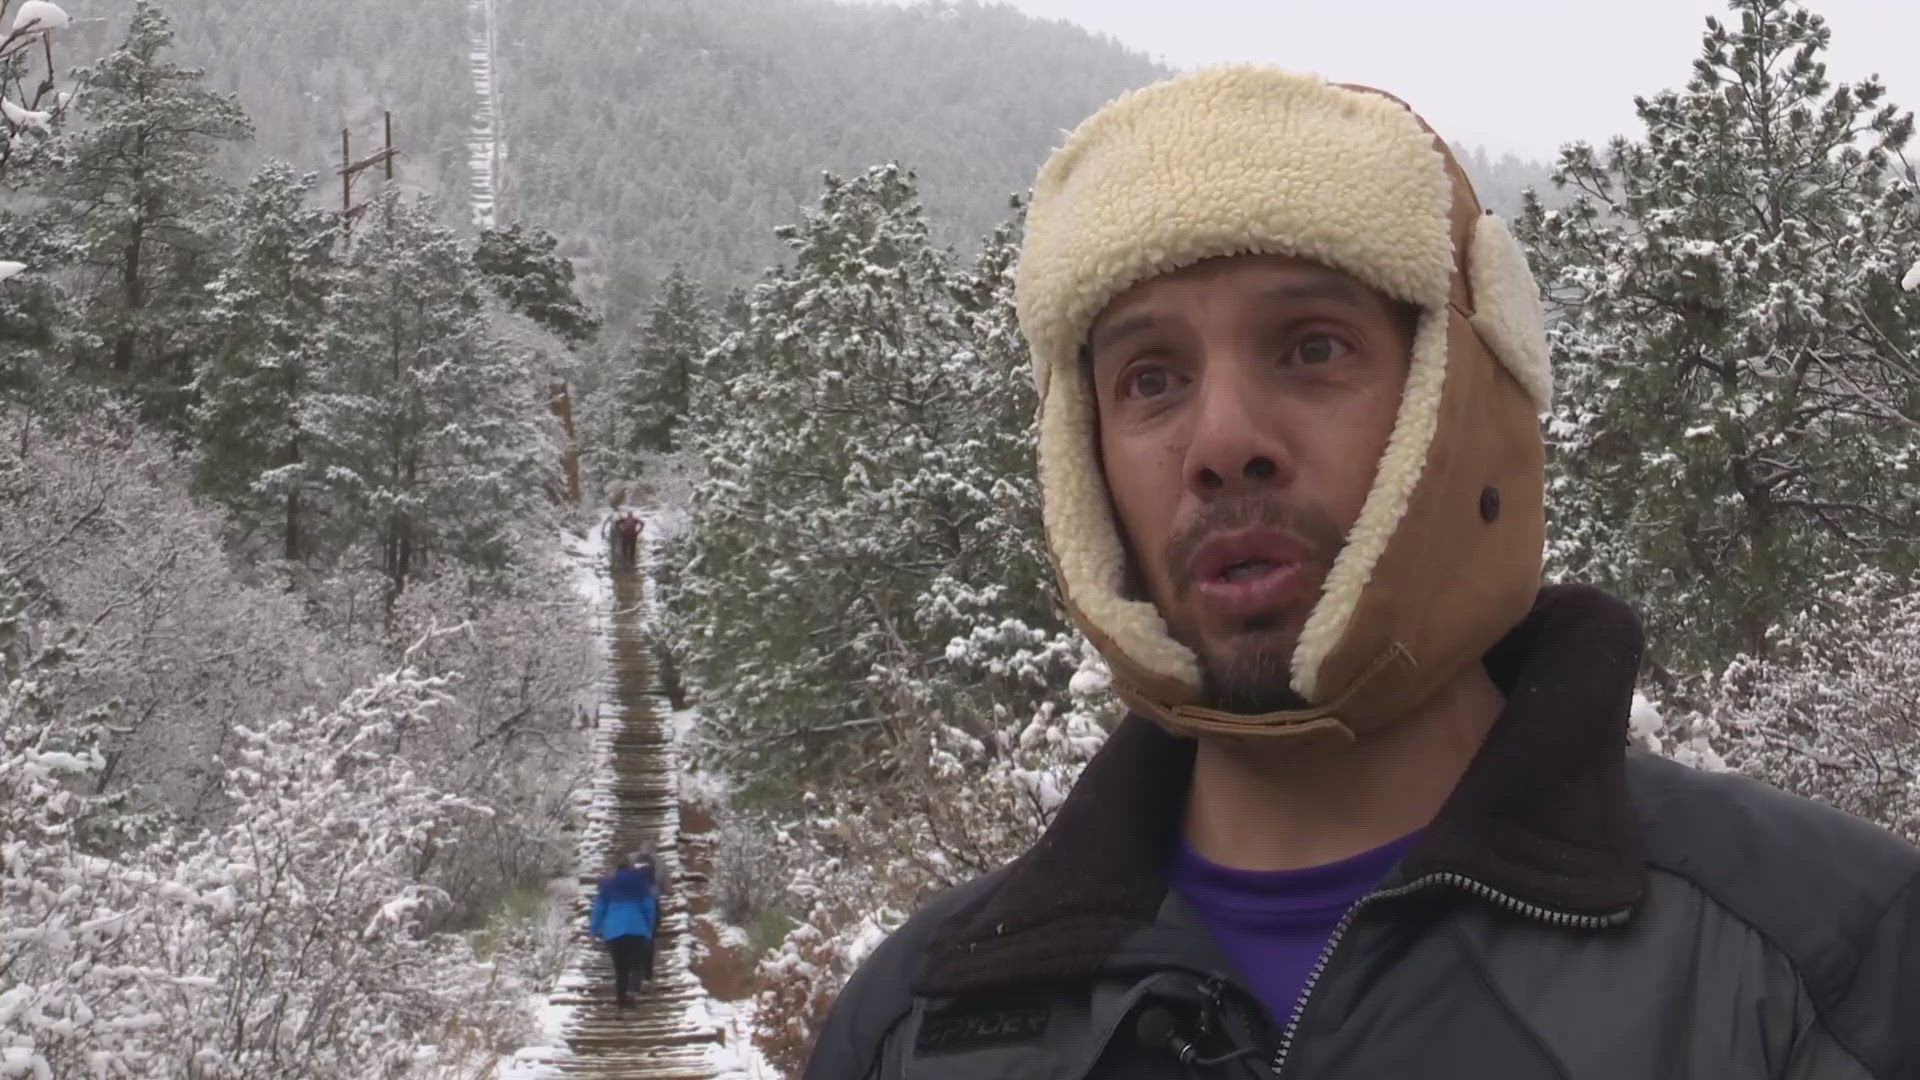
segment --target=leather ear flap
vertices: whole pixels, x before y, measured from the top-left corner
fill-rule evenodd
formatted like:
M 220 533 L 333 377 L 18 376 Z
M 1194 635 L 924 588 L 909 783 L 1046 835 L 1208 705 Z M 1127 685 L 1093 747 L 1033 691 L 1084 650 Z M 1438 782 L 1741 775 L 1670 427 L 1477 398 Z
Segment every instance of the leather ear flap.
M 1478 217 L 1468 254 L 1467 273 L 1476 308 L 1469 321 L 1505 367 L 1525 389 L 1539 413 L 1550 409 L 1553 380 L 1538 288 L 1521 247 L 1501 219 L 1490 213 Z

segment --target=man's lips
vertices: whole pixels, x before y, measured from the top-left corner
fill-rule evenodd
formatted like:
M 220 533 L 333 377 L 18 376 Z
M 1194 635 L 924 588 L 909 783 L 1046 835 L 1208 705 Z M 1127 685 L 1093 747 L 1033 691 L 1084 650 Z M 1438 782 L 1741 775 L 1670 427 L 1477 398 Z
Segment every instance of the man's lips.
M 1219 614 L 1235 618 L 1251 617 L 1272 612 L 1296 602 L 1304 588 L 1302 568 L 1314 555 L 1306 543 L 1286 534 L 1262 528 L 1220 534 L 1206 540 L 1195 553 L 1190 581 L 1207 607 Z

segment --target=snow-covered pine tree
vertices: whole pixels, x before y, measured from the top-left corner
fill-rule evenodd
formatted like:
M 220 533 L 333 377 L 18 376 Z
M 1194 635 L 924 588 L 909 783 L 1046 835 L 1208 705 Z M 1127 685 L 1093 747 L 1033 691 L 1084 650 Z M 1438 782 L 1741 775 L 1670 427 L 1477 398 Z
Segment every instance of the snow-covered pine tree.
M 211 162 L 221 143 L 251 138 L 251 125 L 233 97 L 206 89 L 202 71 L 180 67 L 170 60 L 174 30 L 154 0 L 137 0 L 126 38 L 116 50 L 79 74 L 88 86 L 77 120 L 57 137 L 39 192 L 48 200 L 47 222 L 74 237 L 76 262 L 93 284 L 84 299 L 86 328 L 102 340 L 94 364 L 128 384 L 145 402 L 149 416 L 173 424 L 185 423 L 183 388 L 194 375 L 190 328 L 205 303 L 205 284 L 214 272 L 216 244 L 203 213 L 223 190 Z
M 1913 176 L 1897 168 L 1914 119 L 1888 103 L 1880 80 L 1834 86 L 1821 59 L 1831 38 L 1824 19 L 1789 0 L 1733 0 L 1731 23 L 1711 18 L 1686 88 L 1637 101 L 1644 137 L 1615 139 L 1603 152 L 1581 142 L 1563 150 L 1554 178 L 1578 196 L 1562 211 L 1530 200 L 1517 225 L 1558 319 L 1550 332 L 1563 391 L 1548 430 L 1553 449 L 1550 558 L 1555 571 L 1619 591 L 1647 613 L 1657 658 L 1677 666 L 1768 653 L 1772 628 L 1786 615 L 1822 607 L 1834 573 L 1867 564 L 1897 571 L 1914 568 L 1920 515 L 1920 301 L 1898 291 L 1897 277 L 1920 226 Z
M 677 449 L 676 431 L 688 412 L 695 366 L 719 336 L 714 317 L 703 301 L 699 287 L 688 277 L 683 266 L 676 264 L 662 284 L 645 323 L 616 362 L 608 395 L 619 424 L 612 433 L 625 469 L 646 452 L 667 452 Z
M 1067 621 L 1055 596 L 1039 515 L 1031 370 L 1014 309 L 1012 270 L 1020 241 L 1021 207 L 1016 199 L 1013 216 L 990 236 L 970 271 L 954 271 L 951 290 L 961 338 L 933 361 L 945 431 L 924 449 L 892 512 L 913 519 L 924 570 L 911 616 L 899 621 L 906 648 L 875 658 L 869 685 L 888 724 L 873 767 L 856 783 L 823 784 L 804 800 L 805 814 L 790 826 L 792 879 L 784 890 L 796 926 L 757 969 L 756 1041 L 771 1060 L 796 1068 L 841 984 L 875 943 L 932 893 L 994 869 L 1036 841 L 1113 719 L 1103 665 Z
M 951 294 L 952 256 L 931 246 L 910 172 L 886 165 L 849 179 L 828 176 L 821 205 L 783 233 L 795 262 L 774 272 L 754 293 L 748 327 L 718 347 L 708 366 L 726 374 L 691 427 L 709 476 L 698 497 L 674 607 L 689 616 L 688 667 L 710 694 L 710 719 L 726 732 L 727 749 L 748 769 L 783 761 L 789 778 L 798 762 L 821 764 L 912 708 L 878 672 L 927 662 L 910 624 L 921 587 L 944 566 L 941 523 L 916 517 L 925 456 L 952 436 L 942 364 L 964 337 Z
M 199 486 L 249 527 L 242 531 L 276 538 L 280 556 L 291 562 L 304 558 L 302 491 L 298 475 L 302 454 L 304 404 L 325 351 L 324 323 L 340 277 L 336 247 L 340 237 L 339 216 L 307 205 L 315 177 L 297 175 L 286 163 L 270 162 L 257 173 L 247 189 L 229 201 L 223 231 L 232 243 L 222 270 L 209 286 L 206 343 L 198 360 L 192 414 Z
M 554 503 L 577 502 L 580 464 L 573 397 L 568 383 L 579 366 L 576 351 L 591 342 L 601 329 L 603 319 L 577 295 L 573 262 L 558 253 L 558 239 L 545 229 L 515 224 L 504 230 L 483 229 L 473 251 L 473 262 L 485 286 L 505 308 L 493 321 L 497 335 L 525 362 L 529 376 L 545 386 L 554 422 L 550 434 L 563 451 L 564 484 L 555 476 L 550 486 Z
M 367 547 L 382 576 L 387 611 L 433 556 L 457 560 L 479 574 L 510 570 L 520 529 L 538 517 L 545 476 L 558 456 L 542 420 L 546 402 L 522 355 L 495 337 L 485 316 L 479 278 L 459 237 L 435 222 L 433 202 L 386 193 L 361 220 L 328 323 L 327 359 L 301 419 L 307 449 L 297 472 L 304 487 L 322 492 L 329 505 L 328 541 L 339 547 Z
M 970 273 L 928 242 L 909 173 L 887 165 L 850 180 L 829 179 L 820 208 L 787 233 L 797 260 L 755 291 L 746 323 L 703 360 L 688 428 L 708 470 L 680 558 L 666 576 L 668 604 L 719 750 L 750 777 L 779 764 L 778 784 L 796 788 L 819 766 L 860 748 L 877 784 L 901 783 L 900 828 L 917 829 L 928 784 L 1003 767 L 1059 791 L 1100 737 L 1098 723 L 1073 695 L 1076 673 L 1097 670 L 1055 601 L 1034 492 L 1032 389 L 1011 299 L 1018 217 L 993 235 Z M 1043 824 L 1057 797 L 949 817 L 950 872 L 988 864 Z
M 517 312 L 535 321 L 573 346 L 584 345 L 598 333 L 603 319 L 578 297 L 574 284 L 575 272 L 572 261 L 558 253 L 558 239 L 547 230 L 516 223 L 503 230 L 482 229 L 473 252 L 473 261 L 485 284 Z

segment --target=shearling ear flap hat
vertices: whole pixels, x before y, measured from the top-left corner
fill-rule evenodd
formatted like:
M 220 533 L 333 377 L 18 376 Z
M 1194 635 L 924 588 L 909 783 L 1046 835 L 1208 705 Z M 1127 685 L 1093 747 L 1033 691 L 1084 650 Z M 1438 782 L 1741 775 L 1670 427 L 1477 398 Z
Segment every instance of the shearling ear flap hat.
M 1049 546 L 1068 610 L 1113 669 L 1115 691 L 1128 705 L 1176 729 L 1243 733 L 1346 732 L 1390 722 L 1421 705 L 1465 664 L 1476 660 L 1527 613 L 1539 586 L 1543 544 L 1543 448 L 1537 416 L 1547 408 L 1551 383 L 1537 288 L 1520 247 L 1500 220 L 1482 212 L 1465 176 L 1440 140 L 1403 102 L 1377 91 L 1268 68 L 1235 65 L 1184 75 L 1123 95 L 1086 120 L 1049 159 L 1036 179 L 1016 281 L 1017 304 L 1039 391 L 1039 465 Z M 1307 259 L 1342 272 L 1421 311 L 1398 417 L 1363 509 L 1333 565 L 1291 659 L 1291 686 L 1312 708 L 1246 716 L 1205 708 L 1199 659 L 1171 636 L 1153 604 L 1127 594 L 1125 554 L 1099 462 L 1095 405 L 1079 356 L 1094 318 L 1115 296 L 1134 284 L 1210 257 L 1268 253 Z

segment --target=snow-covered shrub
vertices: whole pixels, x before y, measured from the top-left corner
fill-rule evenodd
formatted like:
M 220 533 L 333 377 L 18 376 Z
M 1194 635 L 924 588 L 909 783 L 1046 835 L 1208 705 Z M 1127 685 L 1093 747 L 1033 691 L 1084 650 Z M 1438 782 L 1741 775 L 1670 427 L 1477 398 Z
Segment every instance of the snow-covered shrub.
M 718 819 L 712 849 L 712 878 L 709 890 L 718 916 L 729 926 L 744 927 L 754 924 L 767 913 L 781 911 L 789 899 L 787 877 L 791 869 L 790 841 L 779 827 L 765 815 L 728 813 Z
M 84 632 L 47 617 L 46 584 L 0 562 L 0 910 L 7 914 L 0 936 L 0 1061 L 12 1076 L 336 1077 L 413 1075 L 424 1059 L 488 1058 L 516 1033 L 526 992 L 549 974 L 558 946 L 529 927 L 513 929 L 483 961 L 457 939 L 428 940 L 425 932 L 452 901 L 430 875 L 464 849 L 464 833 L 492 818 L 487 807 L 432 782 L 408 752 L 453 704 L 442 681 L 405 669 L 376 678 L 330 709 L 292 710 L 256 701 L 253 714 L 231 724 L 214 756 L 218 770 L 211 827 L 131 813 L 120 798 L 97 794 L 120 711 L 81 692 L 105 618 Z
M 0 909 L 8 913 L 0 953 L 8 984 L 0 993 L 0 1060 L 14 1073 L 40 1077 L 90 1075 L 241 1077 L 399 1076 L 407 1072 L 420 1032 L 436 1020 L 436 998 L 418 992 L 429 967 L 419 927 L 447 897 L 419 879 L 436 848 L 457 843 L 461 826 L 486 809 L 423 783 L 395 746 L 445 698 L 435 682 L 402 670 L 354 692 L 336 708 L 234 728 L 220 785 L 229 823 L 207 831 L 141 829 L 151 823 L 90 792 L 107 759 L 98 746 L 114 714 L 104 707 L 75 713 L 68 705 L 88 643 L 80 630 L 59 631 L 29 616 L 29 594 L 11 568 L 0 571 Z
M 124 409 L 102 408 L 87 425 L 38 426 L 25 438 L 21 421 L 0 419 L 0 441 L 25 453 L 0 455 L 0 554 L 31 587 L 36 610 L 89 629 L 65 705 L 76 713 L 111 704 L 116 718 L 97 747 L 104 760 L 87 782 L 97 791 L 131 794 L 140 805 L 182 815 L 191 824 L 214 823 L 221 811 L 219 762 L 236 724 L 256 722 L 263 704 L 291 712 L 340 694 L 375 670 L 376 654 L 329 639 L 311 627 L 301 603 L 272 578 L 251 579 L 224 558 L 220 516 L 195 501 L 186 488 L 183 460 L 159 437 L 140 427 Z
M 1709 690 L 1706 710 L 1724 731 L 1725 758 L 1733 768 L 1871 820 L 1920 843 L 1920 578 L 1877 573 L 1829 580 L 1824 607 L 1796 617 L 1780 628 L 1777 650 L 1769 658 L 1740 657 L 1727 666 Z
M 145 965 L 119 945 L 138 923 L 175 906 L 188 893 L 148 870 L 136 846 L 128 859 L 112 859 L 90 853 L 81 839 L 111 834 L 114 824 L 109 800 L 89 793 L 91 779 L 105 764 L 99 745 L 109 714 L 104 708 L 75 713 L 65 702 L 86 643 L 81 630 L 31 618 L 28 594 L 14 568 L 0 561 L 0 910 L 7 914 L 0 938 L 0 1066 L 6 1074 L 45 1078 L 83 1074 L 101 1065 L 131 1071 L 158 1063 L 148 1040 L 203 987 L 166 967 Z
M 1723 731 L 1710 716 L 1696 712 L 1676 710 L 1664 710 L 1641 692 L 1636 692 L 1633 697 L 1629 720 L 1630 743 L 1642 749 L 1671 758 L 1684 764 L 1709 771 L 1726 771 L 1729 767 L 1715 747 Z
M 896 908 L 862 909 L 856 902 L 829 899 L 807 880 L 795 882 L 801 897 L 813 899 L 806 917 L 757 968 L 753 1040 L 765 1059 L 785 1075 L 796 1076 L 802 1071 L 819 1026 L 831 1008 L 841 987 L 865 958 L 906 916 Z
M 468 829 L 464 845 L 440 850 L 425 874 L 449 892 L 456 925 L 473 925 L 493 898 L 534 887 L 563 870 L 572 856 L 573 794 L 589 780 L 588 739 L 581 721 L 585 694 L 596 674 L 597 652 L 591 646 L 589 628 L 559 565 L 531 560 L 517 577 L 485 588 L 456 566 L 411 587 L 395 607 L 393 641 L 408 642 L 408 661 L 420 670 L 444 678 L 450 699 L 407 736 L 407 752 L 422 773 L 442 788 L 488 804 L 494 812 Z
M 449 901 L 445 892 L 420 880 L 438 850 L 458 844 L 461 831 L 487 808 L 426 783 L 398 749 L 447 700 L 439 682 L 402 669 L 353 692 L 336 708 L 240 729 L 225 783 L 236 812 L 231 824 L 186 844 L 174 877 L 210 906 L 206 917 L 181 926 L 160 924 L 130 947 L 176 966 L 183 975 L 208 979 L 208 990 L 193 1019 L 170 1032 L 170 1062 L 209 1060 L 208 1076 L 404 1076 L 419 1032 L 436 1020 L 433 996 L 420 992 L 430 964 L 421 929 Z

